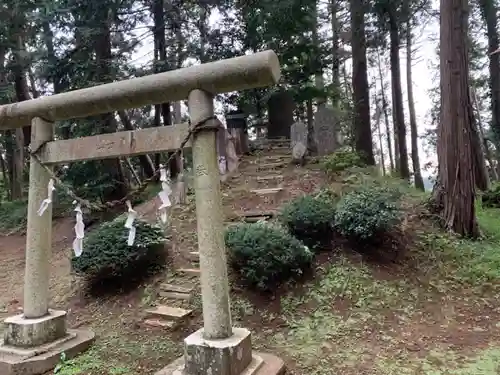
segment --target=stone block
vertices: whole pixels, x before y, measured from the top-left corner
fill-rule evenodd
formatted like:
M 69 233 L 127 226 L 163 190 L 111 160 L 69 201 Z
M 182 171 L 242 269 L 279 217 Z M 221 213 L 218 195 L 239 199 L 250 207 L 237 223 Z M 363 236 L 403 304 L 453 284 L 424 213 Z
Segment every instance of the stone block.
M 4 323 L 6 328 L 4 335 L 4 344 L 15 347 L 24 348 L 29 348 L 41 345 L 58 340 L 66 335 L 66 311 L 49 310 L 48 314 L 40 318 L 30 319 L 26 319 L 23 314 L 18 315 L 5 319 Z
M 252 361 L 248 367 L 239 375 L 281 375 L 285 374 L 286 368 L 283 360 L 269 353 L 253 352 Z M 187 375 L 184 371 L 184 357 L 181 357 L 159 371 L 154 374 L 156 375 Z
M 252 353 L 251 334 L 249 330 L 242 328 L 233 328 L 233 335 L 227 339 L 213 340 L 203 338 L 203 328 L 188 336 L 184 341 L 185 375 L 205 375 L 209 374 L 226 375 L 241 375 L 245 369 L 249 366 L 252 361 Z
M 94 333 L 90 331 L 81 329 L 77 330 L 68 330 L 64 337 L 46 344 L 30 348 L 19 348 L 5 345 L 0 345 L 0 375 L 38 375 L 45 374 L 56 366 L 60 361 L 61 354 L 64 353 L 67 359 L 71 359 L 88 348 L 92 343 L 94 339 Z
M 161 305 L 147 310 L 146 311 L 147 314 L 157 316 L 174 319 L 174 320 L 178 320 L 188 316 L 192 314 L 192 310 L 188 310 L 181 308 L 163 305 Z
M 194 290 L 194 286 L 190 285 L 181 285 L 165 283 L 162 283 L 160 286 L 161 289 L 166 292 L 185 293 L 190 293 Z M 198 255 L 199 257 L 199 252 Z

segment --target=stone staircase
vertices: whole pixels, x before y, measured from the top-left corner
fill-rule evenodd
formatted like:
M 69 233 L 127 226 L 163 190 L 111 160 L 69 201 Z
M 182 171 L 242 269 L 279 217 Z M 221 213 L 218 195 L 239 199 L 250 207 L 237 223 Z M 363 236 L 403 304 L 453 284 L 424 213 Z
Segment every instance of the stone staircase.
M 284 173 L 285 169 L 290 167 L 291 155 L 290 140 L 268 140 L 259 145 L 260 149 L 253 155 L 243 157 L 240 167 L 240 173 L 229 178 L 226 182 L 232 190 L 238 185 L 241 194 L 255 197 L 260 205 L 276 207 L 274 209 L 261 209 L 237 211 L 226 220 L 226 226 L 232 225 L 242 222 L 268 221 L 274 217 L 282 201 L 286 199 L 285 177 Z M 175 274 L 159 286 L 159 295 L 163 304 L 146 310 L 144 323 L 149 326 L 167 329 L 172 329 L 188 320 L 193 313 L 195 299 L 199 297 L 199 278 L 200 274 L 199 263 L 199 252 L 193 251 L 183 256 L 189 260 L 190 265 L 185 268 L 177 269 Z

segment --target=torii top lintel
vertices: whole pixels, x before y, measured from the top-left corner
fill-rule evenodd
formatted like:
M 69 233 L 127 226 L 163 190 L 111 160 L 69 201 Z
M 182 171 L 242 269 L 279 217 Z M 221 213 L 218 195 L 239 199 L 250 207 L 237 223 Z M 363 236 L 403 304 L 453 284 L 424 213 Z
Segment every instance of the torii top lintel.
M 115 82 L 16 103 L 0 106 L 0 130 L 10 129 L 29 126 L 33 118 L 37 117 L 50 121 L 57 121 L 96 115 L 121 110 L 185 99 L 192 90 L 199 89 L 215 94 L 268 86 L 275 84 L 280 80 L 280 66 L 278 58 L 274 51 L 268 50 L 252 54 L 188 67 L 162 73 Z

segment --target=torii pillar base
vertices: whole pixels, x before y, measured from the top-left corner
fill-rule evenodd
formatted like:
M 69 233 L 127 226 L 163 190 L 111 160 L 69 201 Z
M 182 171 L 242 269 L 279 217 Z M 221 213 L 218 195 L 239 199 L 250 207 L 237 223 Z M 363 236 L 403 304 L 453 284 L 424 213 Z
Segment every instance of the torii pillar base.
M 227 339 L 215 340 L 208 340 L 203 338 L 203 329 L 198 330 L 189 336 L 184 340 L 184 356 L 179 358 L 155 374 L 156 375 L 204 375 L 208 374 L 227 375 L 281 375 L 285 373 L 285 366 L 283 361 L 279 358 L 273 355 L 252 351 L 251 335 L 249 330 L 242 328 L 233 328 L 233 335 Z
M 66 311 L 49 310 L 48 314 L 40 318 L 28 319 L 21 314 L 7 318 L 4 322 L 6 327 L 3 342 L 0 346 L 0 375 L 37 375 L 44 374 L 51 370 L 60 362 L 61 354 L 65 354 L 67 359 L 74 357 L 88 348 L 92 343 L 95 336 L 92 331 L 84 330 L 66 330 Z

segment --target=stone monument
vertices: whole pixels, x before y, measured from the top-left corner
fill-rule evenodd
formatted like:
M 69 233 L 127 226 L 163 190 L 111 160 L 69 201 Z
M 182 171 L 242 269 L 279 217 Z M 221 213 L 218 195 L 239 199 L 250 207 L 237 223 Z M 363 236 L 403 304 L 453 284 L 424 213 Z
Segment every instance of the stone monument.
M 293 123 L 291 130 L 291 143 L 293 162 L 303 164 L 305 160 L 305 157 L 307 152 L 307 148 L 308 130 L 307 125 L 300 121 Z
M 236 152 L 239 155 L 245 154 L 249 152 L 248 138 L 247 119 L 247 115 L 241 110 L 235 110 L 227 113 L 225 117 L 227 126 L 227 128 L 233 139 Z
M 324 106 L 318 109 L 315 115 L 314 124 L 314 137 L 317 149 L 318 156 L 323 156 L 335 152 L 340 146 L 338 138 L 336 126 L 337 126 L 337 120 L 333 108 Z
M 290 129 L 294 121 L 293 113 L 295 109 L 295 103 L 292 94 L 287 91 L 281 90 L 271 95 L 268 101 L 268 107 L 269 121 L 267 133 L 267 139 L 283 138 L 290 139 Z

